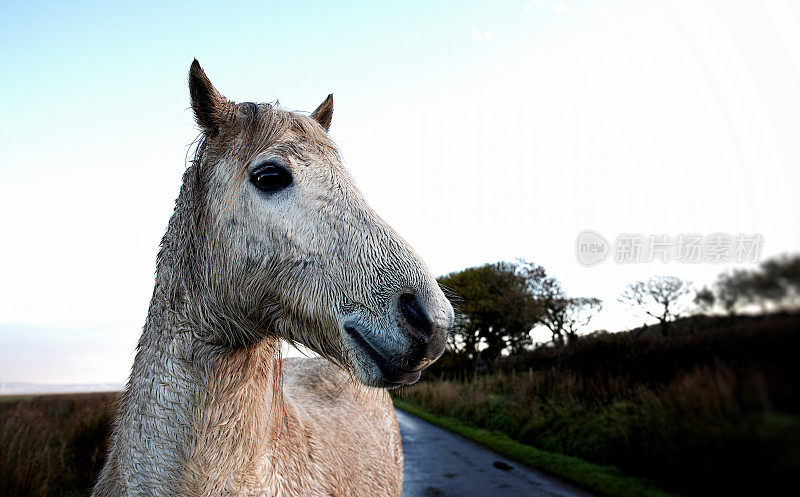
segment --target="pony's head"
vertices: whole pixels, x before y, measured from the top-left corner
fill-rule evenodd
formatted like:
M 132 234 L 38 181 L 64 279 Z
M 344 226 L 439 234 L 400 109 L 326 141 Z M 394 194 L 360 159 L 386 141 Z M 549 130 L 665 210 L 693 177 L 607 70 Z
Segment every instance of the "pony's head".
M 308 117 L 267 104 L 233 103 L 217 92 L 195 59 L 189 75 L 192 108 L 202 132 L 194 161 L 185 175 L 182 196 L 191 198 L 184 235 L 191 238 L 191 289 L 188 296 L 201 302 L 189 318 L 201 339 L 225 346 L 244 346 L 271 335 L 304 345 L 349 370 L 358 380 L 367 385 L 386 387 L 414 383 L 422 371 L 442 354 L 454 312 L 428 268 L 410 246 L 368 206 L 340 159 L 337 149 L 328 134 L 333 108 L 331 95 Z

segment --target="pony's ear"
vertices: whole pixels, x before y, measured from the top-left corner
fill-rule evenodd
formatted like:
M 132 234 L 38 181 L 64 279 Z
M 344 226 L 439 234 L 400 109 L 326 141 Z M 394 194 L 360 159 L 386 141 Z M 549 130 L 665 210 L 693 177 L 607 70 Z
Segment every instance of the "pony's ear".
M 317 109 L 310 114 L 310 117 L 317 121 L 326 131 L 328 131 L 332 120 L 333 104 L 333 94 L 329 94 L 325 100 L 321 103 Z
M 212 135 L 216 134 L 225 122 L 225 118 L 227 105 L 227 101 L 213 86 L 198 62 L 195 58 L 189 70 L 189 85 L 192 108 L 194 112 L 196 121 L 206 135 Z

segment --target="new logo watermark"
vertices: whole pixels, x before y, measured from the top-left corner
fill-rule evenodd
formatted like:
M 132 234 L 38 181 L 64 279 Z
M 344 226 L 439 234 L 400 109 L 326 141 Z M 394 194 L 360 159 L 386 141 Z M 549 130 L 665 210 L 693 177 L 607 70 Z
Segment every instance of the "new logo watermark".
M 578 234 L 576 242 L 576 255 L 580 263 L 587 266 L 592 266 L 598 264 L 606 259 L 609 254 L 609 244 L 606 238 L 596 232 L 590 230 L 586 230 Z
M 576 241 L 576 256 L 581 265 L 592 266 L 600 263 L 612 256 L 615 263 L 625 264 L 646 263 L 654 261 L 688 263 L 694 264 L 707 263 L 711 264 L 756 262 L 760 260 L 763 242 L 763 236 L 759 234 L 740 234 L 714 233 L 706 235 L 691 233 L 683 233 L 673 236 L 664 234 L 654 235 L 631 233 L 618 234 L 612 245 L 602 234 L 589 230 L 585 230 L 578 234 Z

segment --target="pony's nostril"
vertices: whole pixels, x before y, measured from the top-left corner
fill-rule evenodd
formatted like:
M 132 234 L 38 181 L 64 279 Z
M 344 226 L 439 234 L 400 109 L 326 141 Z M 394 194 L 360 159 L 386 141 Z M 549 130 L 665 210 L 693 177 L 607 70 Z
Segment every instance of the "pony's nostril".
M 423 308 L 419 300 L 415 294 L 409 293 L 403 293 L 398 300 L 398 306 L 401 316 L 413 331 L 426 342 L 430 339 L 433 332 L 433 323 L 428 314 Z

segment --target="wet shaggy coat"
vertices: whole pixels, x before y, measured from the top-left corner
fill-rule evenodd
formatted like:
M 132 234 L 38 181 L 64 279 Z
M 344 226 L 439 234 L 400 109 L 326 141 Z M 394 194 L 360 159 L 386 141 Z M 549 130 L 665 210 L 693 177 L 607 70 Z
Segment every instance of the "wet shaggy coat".
M 397 351 L 398 371 L 420 370 L 439 356 L 425 356 L 413 365 L 401 352 L 409 339 L 397 332 L 396 289 L 412 288 L 432 311 L 434 338 L 443 341 L 441 330 L 452 324 L 452 310 L 425 265 L 407 244 L 369 209 L 339 160 L 337 150 L 326 134 L 333 103 L 329 97 L 309 118 L 265 104 L 231 103 L 215 91 L 195 61 L 190 74 L 193 108 L 203 133 L 195 159 L 184 174 L 183 184 L 159 252 L 155 288 L 127 389 L 122 397 L 112 435 L 109 456 L 93 493 L 95 497 L 131 495 L 400 496 L 403 460 L 398 425 L 387 391 L 359 384 L 387 385 L 377 365 L 364 358 L 342 330 L 342 316 L 357 316 L 384 350 Z M 296 177 L 298 198 L 290 209 L 280 210 L 293 197 L 276 195 L 265 202 L 245 191 L 248 165 L 265 156 L 278 156 L 289 162 Z M 282 360 L 278 337 L 307 345 L 326 359 Z

